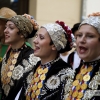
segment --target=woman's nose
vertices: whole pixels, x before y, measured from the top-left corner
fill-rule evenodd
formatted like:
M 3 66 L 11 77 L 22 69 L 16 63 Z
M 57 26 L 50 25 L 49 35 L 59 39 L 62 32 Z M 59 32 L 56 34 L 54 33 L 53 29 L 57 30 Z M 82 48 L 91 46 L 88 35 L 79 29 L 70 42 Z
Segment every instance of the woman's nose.
M 7 32 L 7 28 L 5 28 L 4 31 L 5 34 Z
M 86 40 L 85 36 L 82 36 L 80 40 L 81 43 L 85 43 L 86 41 Z
M 37 43 L 37 39 L 36 36 L 33 40 L 33 43 L 36 44 Z

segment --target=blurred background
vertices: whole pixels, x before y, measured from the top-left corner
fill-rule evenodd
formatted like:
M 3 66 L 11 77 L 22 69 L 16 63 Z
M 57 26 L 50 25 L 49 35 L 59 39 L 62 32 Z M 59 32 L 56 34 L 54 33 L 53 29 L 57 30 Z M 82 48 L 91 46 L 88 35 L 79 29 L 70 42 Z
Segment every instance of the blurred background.
M 87 15 L 93 12 L 95 12 L 100 11 L 100 0 L 0 0 L 0 8 L 3 7 L 8 7 L 14 10 L 17 14 L 21 14 L 28 13 L 32 15 L 36 19 L 39 24 L 40 25 L 50 22 L 55 22 L 57 20 L 61 20 L 65 22 L 65 23 L 71 27 L 74 26 L 72 25 L 78 22 L 81 22 Z
M 100 0 L 0 0 L 0 8 L 3 7 L 8 7 L 12 9 L 18 14 L 22 14 L 27 13 L 32 15 L 37 21 L 40 26 L 43 24 L 45 24 L 51 22 L 55 22 L 57 20 L 64 21 L 67 25 L 71 27 L 76 23 L 80 22 L 89 14 L 95 12 L 99 12 L 100 10 Z

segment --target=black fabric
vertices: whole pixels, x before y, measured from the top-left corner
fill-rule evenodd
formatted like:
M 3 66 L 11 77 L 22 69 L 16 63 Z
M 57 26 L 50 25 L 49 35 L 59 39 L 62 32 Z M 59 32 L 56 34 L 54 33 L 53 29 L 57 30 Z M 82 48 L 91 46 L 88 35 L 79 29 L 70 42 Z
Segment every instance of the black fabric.
M 69 65 L 70 63 L 71 67 L 72 65 L 73 67 L 74 57 L 75 52 L 71 52 L 73 53 L 69 54 L 67 61 Z
M 6 95 L 3 93 L 2 100 L 14 100 L 16 96 L 21 88 L 22 86 L 23 88 L 23 83 L 26 79 L 26 78 L 30 72 L 32 70 L 29 71 L 24 73 L 23 76 L 24 77 L 22 77 L 18 80 L 16 80 L 12 79 L 14 83 L 14 86 L 11 86 L 10 89 L 8 96 L 4 96 Z M 28 60 L 28 59 L 31 53 L 32 55 L 33 53 L 33 49 L 28 46 L 25 46 L 21 51 L 16 64 L 15 63 L 15 67 L 20 64 L 20 65 L 24 67 L 22 68 L 25 68 L 25 66 L 23 66 L 22 61 L 24 60 L 22 59 Z M 6 57 L 6 63 L 8 59 L 11 51 L 11 49 L 10 49 L 7 54 Z M 26 94 L 21 94 L 24 95 Z M 0 70 L 0 72 L 1 72 L 1 71 Z M 21 99 L 20 98 L 20 100 L 21 100 Z
M 46 78 L 42 88 L 44 88 L 46 90 L 46 94 L 42 95 L 40 93 L 40 99 L 38 100 L 63 100 L 64 91 L 65 81 L 65 80 L 62 82 L 61 82 L 59 87 L 55 89 L 53 89 L 51 90 L 47 88 L 45 84 L 50 77 L 54 75 L 57 75 L 59 71 L 62 71 L 60 70 L 65 69 L 71 67 L 70 65 L 65 62 L 61 59 L 58 60 L 58 61 L 52 64 L 46 76 Z M 35 69 L 34 68 L 35 72 L 38 66 L 39 66 L 41 62 L 38 62 Z M 26 98 L 22 99 L 22 100 L 26 100 L 24 99 Z

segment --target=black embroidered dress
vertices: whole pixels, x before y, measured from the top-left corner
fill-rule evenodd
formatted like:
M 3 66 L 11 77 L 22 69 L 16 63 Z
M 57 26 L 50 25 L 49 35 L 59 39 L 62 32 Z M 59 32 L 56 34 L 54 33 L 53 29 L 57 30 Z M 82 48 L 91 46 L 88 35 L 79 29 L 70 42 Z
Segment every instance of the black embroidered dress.
M 24 45 L 23 44 L 22 48 L 18 49 L 19 50 L 14 50 L 10 49 L 5 55 L 3 59 L 1 70 L 1 83 L 3 94 L 2 92 L 3 97 L 2 95 L 2 100 L 15 100 L 16 96 L 23 86 L 25 84 L 23 84 L 25 80 L 26 84 L 30 83 L 29 82 L 29 78 L 28 80 L 29 77 L 27 77 L 28 75 L 34 67 L 36 64 L 38 60 L 39 62 L 39 58 L 35 57 L 33 53 L 33 49 L 31 47 Z M 23 99 L 24 94 L 25 93 L 21 94 L 21 95 Z M 21 100 L 21 99 L 22 98 L 18 99 Z
M 65 83 L 68 78 L 70 81 L 74 78 L 73 75 L 74 77 L 74 72 L 69 65 L 60 58 L 57 58 L 56 60 L 49 62 L 44 65 L 41 65 L 41 62 L 38 62 L 37 66 L 36 64 L 35 72 L 32 74 L 30 74 L 34 76 L 33 77 L 29 84 L 27 89 L 26 92 L 26 100 L 64 100 L 65 95 L 64 92 Z

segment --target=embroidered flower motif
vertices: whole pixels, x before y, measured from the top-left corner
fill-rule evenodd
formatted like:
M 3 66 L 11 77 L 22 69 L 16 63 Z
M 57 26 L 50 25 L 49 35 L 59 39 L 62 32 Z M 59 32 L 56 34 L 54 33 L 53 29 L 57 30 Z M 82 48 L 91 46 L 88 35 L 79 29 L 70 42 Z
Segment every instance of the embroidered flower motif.
M 56 76 L 51 76 L 47 81 L 47 83 L 45 83 L 48 88 L 50 89 L 54 89 L 58 88 L 58 87 L 60 84 L 60 78 Z
M 30 71 L 34 66 L 31 65 L 28 61 L 24 59 L 23 62 L 22 62 L 25 67 L 24 72 L 24 73 Z
M 29 58 L 29 62 L 33 65 L 36 65 L 37 63 L 40 59 L 39 57 L 34 56 L 34 54 L 31 54 Z
M 84 98 L 83 96 L 82 100 L 90 100 L 94 95 L 96 91 L 97 90 L 86 90 L 84 94 Z
M 72 68 L 68 68 L 64 71 L 66 71 L 67 78 L 68 77 L 73 79 L 75 75 L 75 70 L 70 69 Z
M 89 83 L 89 88 L 93 89 L 97 89 L 98 88 L 98 84 L 97 81 L 93 80 Z
M 7 97 L 10 89 L 10 86 L 8 85 L 4 85 L 3 90 L 4 88 L 4 93 Z
M 17 65 L 19 66 L 15 67 L 12 75 L 12 78 L 17 80 L 21 78 L 23 75 L 24 70 L 22 66 L 21 65 Z
M 65 89 L 65 94 L 70 91 L 70 89 L 72 86 L 72 84 L 70 84 L 74 81 L 72 79 L 68 79 L 66 80 Z
M 28 75 L 27 79 L 27 83 L 30 83 L 32 79 L 33 75 L 33 72 L 32 72 Z

